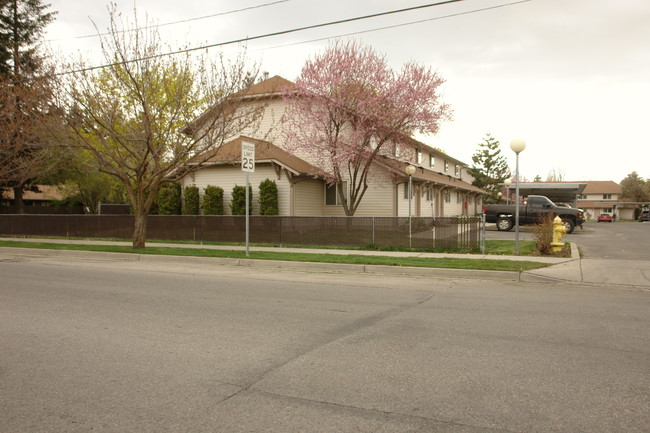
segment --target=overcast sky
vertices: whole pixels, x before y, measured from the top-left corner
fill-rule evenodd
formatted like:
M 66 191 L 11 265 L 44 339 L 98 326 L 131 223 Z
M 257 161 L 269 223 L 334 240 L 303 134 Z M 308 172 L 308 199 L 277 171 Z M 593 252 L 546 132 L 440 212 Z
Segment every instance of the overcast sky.
M 411 60 L 435 68 L 446 81 L 443 90 L 444 100 L 454 109 L 454 120 L 443 124 L 438 136 L 417 138 L 470 165 L 472 154 L 488 132 L 501 142 L 501 147 L 514 171 L 515 157 L 508 144 L 514 137 L 522 137 L 528 145 L 520 155 L 520 173 L 530 181 L 538 174 L 545 180 L 551 170 L 565 174 L 565 180 L 621 180 L 633 170 L 646 179 L 650 173 L 650 0 L 466 0 L 455 3 L 252 41 L 246 44 L 249 58 L 270 74 L 295 80 L 305 60 L 325 49 L 329 39 L 361 31 L 353 37 L 385 54 L 394 69 Z M 116 1 L 124 16 L 132 16 L 134 6 L 158 25 L 247 8 L 251 9 L 160 27 L 161 36 L 174 47 L 183 45 L 200 46 L 430 3 L 432 0 L 215 0 L 153 0 Z M 97 65 L 98 38 L 79 38 L 96 33 L 91 18 L 104 31 L 108 22 L 107 2 L 103 0 L 50 0 L 58 15 L 45 36 L 54 51 L 65 56 L 80 53 Z M 227 54 L 236 52 L 241 46 L 223 48 Z M 375 29 L 420 21 L 427 21 L 381 30 Z M 217 55 L 220 49 L 212 48 L 209 52 Z

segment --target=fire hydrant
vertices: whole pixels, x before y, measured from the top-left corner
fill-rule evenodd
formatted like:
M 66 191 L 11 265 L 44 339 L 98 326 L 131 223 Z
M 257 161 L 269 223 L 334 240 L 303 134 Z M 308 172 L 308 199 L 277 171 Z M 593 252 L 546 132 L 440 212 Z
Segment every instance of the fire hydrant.
M 554 253 L 560 252 L 564 246 L 564 242 L 562 240 L 566 233 L 566 228 L 563 222 L 559 216 L 556 216 L 553 221 L 553 240 L 551 243 L 552 249 Z

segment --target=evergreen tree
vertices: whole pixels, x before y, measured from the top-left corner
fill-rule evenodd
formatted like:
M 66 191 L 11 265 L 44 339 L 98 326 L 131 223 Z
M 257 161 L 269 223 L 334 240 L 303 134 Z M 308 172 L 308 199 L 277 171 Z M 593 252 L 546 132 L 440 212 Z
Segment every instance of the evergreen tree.
M 232 197 L 230 206 L 232 215 L 246 215 L 246 187 L 237 185 L 233 187 L 232 193 Z M 252 215 L 252 208 L 253 196 L 252 187 L 253 186 L 249 185 L 249 204 L 248 202 L 249 215 Z
M 46 145 L 46 134 L 44 125 L 55 117 L 51 111 L 49 102 L 52 98 L 51 81 L 43 72 L 43 62 L 37 53 L 37 45 L 46 26 L 54 20 L 55 12 L 47 12 L 48 4 L 42 4 L 40 0 L 0 0 L 0 185 L 13 189 L 18 213 L 24 213 L 23 190 L 33 188 L 34 179 L 44 175 L 56 166 L 56 156 Z
M 479 147 L 472 157 L 473 165 L 468 171 L 474 178 L 473 185 L 488 191 L 489 197 L 485 199 L 485 203 L 496 203 L 498 199 L 497 195 L 504 181 L 510 177 L 510 171 L 506 159 L 501 153 L 499 146 L 501 144 L 488 133 L 481 143 L 478 144 Z
M 204 215 L 224 215 L 224 209 L 223 200 L 224 192 L 221 187 L 208 185 L 204 189 L 204 193 L 203 200 L 201 204 L 201 208 Z
M 184 203 L 182 213 L 184 215 L 199 215 L 200 201 L 199 189 L 196 185 L 192 185 L 184 187 Z
M 41 37 L 46 26 L 54 21 L 54 15 L 58 12 L 47 12 L 50 4 L 42 4 L 41 0 L 0 0 L 0 75 L 12 74 L 16 79 L 37 71 L 41 65 L 41 60 L 36 53 L 36 46 Z
M 278 190 L 276 182 L 269 179 L 266 179 L 259 184 L 259 197 L 258 199 L 260 204 L 260 215 L 279 215 Z

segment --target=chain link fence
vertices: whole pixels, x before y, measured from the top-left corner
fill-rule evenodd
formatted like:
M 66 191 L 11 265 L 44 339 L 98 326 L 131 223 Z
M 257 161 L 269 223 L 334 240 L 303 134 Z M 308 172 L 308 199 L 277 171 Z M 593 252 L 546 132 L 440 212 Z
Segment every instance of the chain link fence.
M 396 247 L 463 251 L 473 251 L 481 248 L 481 217 L 411 217 L 296 217 L 274 216 L 250 216 L 250 242 L 260 244 L 314 246 L 365 247 L 372 246 L 386 248 Z M 32 236 L 86 238 L 108 238 L 131 239 L 135 218 L 131 215 L 0 215 L 0 234 L 7 236 Z M 245 216 L 148 216 L 147 240 L 156 240 L 237 243 L 245 243 Z

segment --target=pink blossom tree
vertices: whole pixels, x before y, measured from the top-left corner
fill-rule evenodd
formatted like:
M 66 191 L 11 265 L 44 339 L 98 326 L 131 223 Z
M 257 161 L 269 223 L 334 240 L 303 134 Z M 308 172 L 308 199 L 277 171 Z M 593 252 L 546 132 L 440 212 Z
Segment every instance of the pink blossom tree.
M 451 108 L 440 101 L 438 90 L 444 80 L 429 68 L 410 62 L 397 72 L 390 68 L 384 56 L 356 42 L 338 42 L 331 45 L 325 52 L 306 63 L 294 86 L 284 91 L 285 108 L 284 131 L 288 151 L 298 156 L 307 157 L 322 170 L 311 175 L 325 179 L 328 185 L 337 185 L 346 216 L 354 215 L 368 188 L 374 161 L 389 165 L 396 162 L 396 150 L 415 133 L 434 134 L 438 132 L 440 122 L 450 118 Z M 349 195 L 343 192 L 343 181 L 349 182 Z

